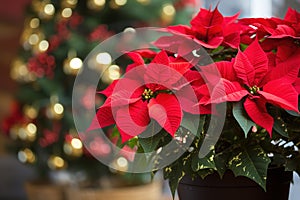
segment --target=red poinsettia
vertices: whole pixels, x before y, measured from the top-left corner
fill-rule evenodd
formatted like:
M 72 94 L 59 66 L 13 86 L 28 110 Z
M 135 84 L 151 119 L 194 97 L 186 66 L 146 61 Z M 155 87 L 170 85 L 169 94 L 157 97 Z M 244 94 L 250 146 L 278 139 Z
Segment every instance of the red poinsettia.
M 213 11 L 201 8 L 200 12 L 191 20 L 191 27 L 182 25 L 171 26 L 167 28 L 169 32 L 182 35 L 187 38 L 192 39 L 198 44 L 204 47 L 209 48 L 216 48 L 221 45 L 228 46 L 233 48 L 237 48 L 240 40 L 239 35 L 240 31 L 239 24 L 235 23 L 239 14 L 229 17 L 223 17 L 216 7 Z
M 261 48 L 257 40 L 256 40 L 243 52 L 240 49 L 235 59 L 230 62 L 225 61 L 216 63 L 222 77 L 219 80 L 219 85 L 216 85 L 213 93 L 214 98 L 210 99 L 209 103 L 234 102 L 241 101 L 244 97 L 244 108 L 248 115 L 254 122 L 267 130 L 271 135 L 274 121 L 271 115 L 268 113 L 266 105 L 268 103 L 278 106 L 284 109 L 291 110 L 298 112 L 298 94 L 293 85 L 297 78 L 299 69 L 299 65 L 290 65 L 287 63 L 281 63 L 276 66 L 269 66 L 269 62 L 267 54 Z M 206 77 L 212 77 L 208 73 Z
M 93 121 L 89 129 L 91 130 L 115 124 L 120 132 L 123 142 L 145 131 L 152 118 L 171 135 L 173 136 L 179 127 L 182 117 L 182 111 L 180 103 L 176 96 L 172 90 L 178 88 L 178 83 L 182 78 L 184 73 L 188 71 L 190 67 L 190 63 L 184 62 L 175 63 L 171 62 L 166 52 L 162 51 L 156 55 L 152 61 L 146 65 L 141 59 L 139 64 L 132 65 L 130 70 L 128 70 L 123 78 L 114 82 L 105 90 L 101 93 L 108 97 L 104 104 L 98 109 L 96 118 Z M 135 54 L 135 61 L 137 61 L 139 54 Z

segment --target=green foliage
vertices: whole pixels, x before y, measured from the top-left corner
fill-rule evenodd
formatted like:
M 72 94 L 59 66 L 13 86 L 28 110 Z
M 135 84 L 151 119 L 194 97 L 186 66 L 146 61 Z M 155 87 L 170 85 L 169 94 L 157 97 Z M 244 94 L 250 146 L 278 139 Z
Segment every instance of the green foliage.
M 251 146 L 241 147 L 240 149 L 236 149 L 232 154 L 231 158 L 229 160 L 228 164 L 230 169 L 234 172 L 235 176 L 243 176 L 247 177 L 251 179 L 260 185 L 266 191 L 267 170 L 271 160 L 260 146 L 256 145 L 257 146 Z
M 243 103 L 242 102 L 238 102 L 233 104 L 233 115 L 239 124 L 243 130 L 246 138 L 250 130 L 255 124 L 254 122 L 250 120 L 245 111 L 243 107 Z

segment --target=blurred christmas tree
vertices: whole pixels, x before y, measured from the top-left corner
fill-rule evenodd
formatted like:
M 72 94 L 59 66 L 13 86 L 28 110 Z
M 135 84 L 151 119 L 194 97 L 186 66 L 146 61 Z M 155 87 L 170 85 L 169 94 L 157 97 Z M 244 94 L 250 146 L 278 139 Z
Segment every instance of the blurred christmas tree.
M 132 27 L 151 26 L 164 26 L 174 23 L 187 23 L 195 6 L 195 1 L 172 0 L 72 0 L 34 0 L 29 10 L 21 41 L 22 48 L 12 67 L 11 74 L 12 78 L 19 82 L 19 88 L 11 116 L 7 118 L 3 125 L 5 131 L 13 141 L 13 148 L 19 160 L 23 163 L 28 163 L 36 166 L 41 175 L 48 176 L 51 172 L 63 169 L 70 171 L 83 173 L 97 179 L 103 173 L 107 173 L 107 169 L 89 154 L 84 148 L 75 128 L 72 116 L 71 101 L 73 83 L 78 71 L 82 66 L 83 60 L 92 49 L 103 40 L 117 33 Z M 108 84 L 122 74 L 122 67 L 108 63 L 104 63 L 102 59 L 98 59 L 99 68 L 110 66 L 109 72 L 102 77 L 101 81 Z M 109 149 L 100 141 L 94 140 L 94 154 L 104 155 L 109 153 Z M 86 106 L 91 106 L 88 100 L 82 100 Z M 102 103 L 102 99 L 98 99 L 98 103 Z

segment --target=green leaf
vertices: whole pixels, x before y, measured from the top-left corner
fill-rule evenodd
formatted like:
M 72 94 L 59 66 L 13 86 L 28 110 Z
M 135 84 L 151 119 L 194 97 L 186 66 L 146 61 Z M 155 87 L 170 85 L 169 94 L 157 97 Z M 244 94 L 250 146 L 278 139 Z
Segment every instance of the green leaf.
M 179 162 L 175 162 L 177 163 L 172 164 L 172 166 L 168 167 L 167 166 L 164 170 L 164 179 L 168 179 L 169 181 L 169 186 L 174 200 L 176 189 L 177 191 L 178 185 L 180 181 L 183 177 L 185 174 L 183 170 L 182 171 L 182 167 Z
M 223 176 L 227 169 L 227 165 L 229 158 L 231 154 L 230 152 L 224 152 L 216 154 L 214 160 L 216 168 L 216 171 L 219 173 L 220 177 L 224 177 Z
M 200 118 L 198 114 L 197 116 L 187 113 L 184 113 L 184 117 L 183 117 L 181 122 L 181 126 L 190 131 L 193 135 L 198 136 L 199 136 L 199 134 L 203 129 L 204 123 L 205 125 L 205 120 L 206 116 L 205 115 L 201 115 Z
M 144 150 L 144 152 L 152 152 L 156 150 L 158 150 L 157 149 L 162 138 L 163 138 L 168 134 L 164 129 L 160 130 L 161 128 L 157 123 L 154 123 L 150 124 L 148 129 L 140 135 L 138 139 L 139 143 L 142 147 Z
M 286 137 L 288 138 L 289 136 L 287 130 L 287 128 L 285 122 L 281 119 L 283 118 L 277 117 L 275 118 L 274 119 L 274 123 L 273 127 L 275 131 L 281 135 L 281 136 Z
M 216 168 L 214 160 L 214 151 L 210 151 L 208 155 L 202 158 L 199 158 L 198 153 L 195 154 L 192 159 L 192 163 L 191 166 L 194 172 L 196 172 L 205 169 L 216 169 Z
M 268 166 L 271 161 L 270 159 L 261 147 L 257 145 L 257 146 L 242 147 L 238 149 L 236 149 L 232 156 L 229 160 L 229 169 L 231 169 L 235 175 L 236 176 L 243 176 L 247 177 L 251 179 L 257 183 L 266 191 L 266 187 L 267 173 Z
M 254 127 L 255 125 L 255 123 L 249 119 L 243 107 L 243 106 L 242 102 L 238 102 L 233 104 L 233 116 L 234 116 L 236 120 L 244 132 L 246 138 L 249 132 L 253 125 Z

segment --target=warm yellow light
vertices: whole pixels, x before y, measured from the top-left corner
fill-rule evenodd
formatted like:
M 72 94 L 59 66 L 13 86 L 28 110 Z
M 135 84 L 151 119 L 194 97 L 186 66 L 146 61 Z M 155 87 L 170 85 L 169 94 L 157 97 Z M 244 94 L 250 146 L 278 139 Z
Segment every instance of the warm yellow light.
M 29 123 L 26 127 L 27 133 L 26 131 L 27 135 L 26 138 L 27 140 L 32 142 L 33 141 L 36 139 L 37 128 L 35 124 L 31 123 Z
M 76 57 L 77 58 L 72 58 L 70 61 L 70 68 L 75 69 L 80 69 L 82 67 L 83 63 L 81 59 Z
M 128 161 L 123 157 L 121 157 L 117 159 L 117 163 L 118 167 L 122 169 L 126 169 L 128 166 Z
M 176 10 L 175 9 L 173 5 L 169 4 L 165 4 L 163 7 L 163 14 L 168 15 L 166 16 L 171 16 L 175 15 Z
M 36 134 L 37 130 L 37 128 L 35 124 L 31 123 L 30 122 L 27 126 L 28 133 L 32 134 Z
M 115 0 L 115 4 L 118 6 L 124 6 L 127 2 L 127 0 Z
M 61 157 L 57 156 L 51 156 L 48 160 L 48 166 L 52 169 L 60 169 L 66 166 L 64 165 L 66 164 L 64 160 Z
M 54 8 L 53 4 L 46 4 L 44 8 L 44 13 L 48 15 L 53 15 L 55 12 L 55 6 Z
M 30 27 L 34 29 L 34 28 L 38 28 L 40 24 L 40 20 L 37 18 L 32 18 L 30 21 Z
M 71 144 L 74 149 L 82 149 L 82 145 L 83 146 L 81 141 L 77 138 L 73 138 L 71 141 Z
M 70 5 L 76 5 L 77 4 L 77 0 L 66 0 L 66 2 Z
M 128 28 L 125 28 L 123 32 L 126 33 L 134 33 L 137 31 L 135 29 L 131 27 L 126 27 Z
M 55 105 L 54 103 L 53 109 L 55 113 L 59 115 L 63 113 L 64 112 L 64 108 L 60 103 L 56 103 Z
M 63 8 L 62 15 L 64 18 L 68 18 L 72 16 L 72 9 L 70 8 L 65 8 L 64 10 Z
M 96 56 L 96 60 L 99 64 L 103 64 L 107 65 L 111 64 L 112 60 L 112 58 L 109 53 L 105 52 L 104 53 L 100 53 Z
M 39 44 L 39 50 L 42 51 L 46 51 L 48 49 L 49 45 L 48 41 L 44 40 L 42 40 Z
M 105 0 L 93 0 L 94 4 L 97 6 L 104 6 L 106 2 Z
M 30 36 L 28 40 L 28 41 L 30 45 L 34 45 L 38 44 L 39 40 L 39 36 L 37 34 L 34 34 L 30 35 Z
M 30 106 L 25 106 L 24 108 L 24 112 L 28 118 L 29 117 L 31 119 L 35 119 L 37 117 L 37 113 L 38 114 L 36 109 Z
M 27 148 L 18 152 L 18 159 L 21 161 L 19 162 L 26 163 L 33 163 L 36 159 L 35 155 L 34 154 L 30 149 Z
M 114 80 L 119 79 L 121 74 L 120 73 L 120 67 L 116 65 L 111 65 L 108 70 L 109 74 L 109 78 L 112 80 Z
M 26 141 L 28 137 L 27 131 L 22 127 L 21 126 L 18 130 L 18 136 L 21 140 Z

